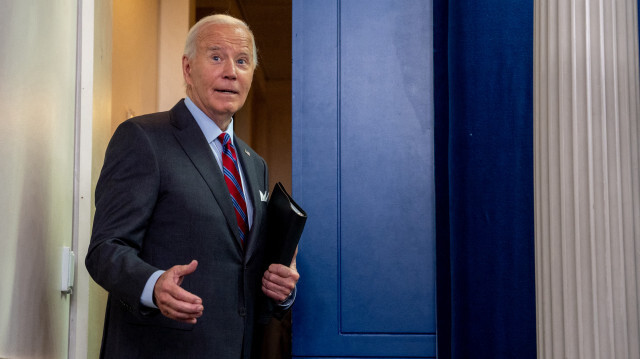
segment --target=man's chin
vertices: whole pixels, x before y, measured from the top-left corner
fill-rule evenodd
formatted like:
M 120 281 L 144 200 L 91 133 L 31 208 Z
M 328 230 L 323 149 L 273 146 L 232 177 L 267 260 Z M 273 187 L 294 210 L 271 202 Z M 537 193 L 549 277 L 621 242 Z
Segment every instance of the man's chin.
M 219 120 L 229 119 L 238 111 L 241 109 L 241 106 L 228 106 L 224 107 L 210 107 L 207 111 L 202 110 L 212 119 L 221 119 Z
M 242 104 L 238 104 L 234 102 L 235 103 L 229 103 L 225 106 L 222 106 L 215 108 L 217 112 L 221 115 L 227 115 L 230 117 L 242 108 Z

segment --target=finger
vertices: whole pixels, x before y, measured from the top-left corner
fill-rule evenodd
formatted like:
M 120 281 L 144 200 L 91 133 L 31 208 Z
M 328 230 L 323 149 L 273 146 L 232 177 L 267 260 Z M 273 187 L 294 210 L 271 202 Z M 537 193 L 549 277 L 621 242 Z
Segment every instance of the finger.
M 156 295 L 156 305 L 160 308 L 161 306 L 165 307 L 169 307 L 174 310 L 186 313 L 196 314 L 203 311 L 202 301 L 197 297 L 179 287 L 176 287 L 181 291 L 176 293 L 164 291 L 159 291 Z M 198 299 L 195 301 L 190 299 L 193 297 Z
M 191 304 L 198 305 L 202 305 L 202 299 L 199 297 L 178 286 L 174 286 L 169 293 L 175 300 Z
M 290 268 L 283 265 L 277 264 L 272 264 L 267 271 L 264 276 L 269 280 L 288 287 L 292 285 L 294 286 L 298 281 L 300 276 L 298 272 L 294 268 Z
M 263 285 L 262 288 L 263 293 L 269 297 L 270 298 L 278 302 L 282 302 L 283 301 L 288 297 L 290 293 L 288 294 L 277 292 L 268 288 Z
M 269 280 L 265 277 L 263 277 L 262 282 L 262 286 L 267 289 L 271 291 L 279 293 L 288 295 L 293 289 L 294 286 L 290 283 L 286 283 L 282 285 L 278 283 Z
M 177 301 L 173 300 L 162 304 L 158 307 L 164 312 L 171 313 L 172 316 L 183 319 L 190 318 L 197 318 L 203 315 L 203 305 L 195 305 L 187 303 Z
M 171 268 L 167 271 L 173 276 L 173 282 L 176 286 L 167 286 L 167 290 L 169 290 L 173 296 L 181 300 L 193 303 L 200 303 L 202 302 L 200 298 L 192 294 L 181 289 L 180 286 L 182 283 L 185 276 L 191 274 L 197 269 L 198 263 L 196 260 L 192 260 L 188 265 L 177 265 Z
M 182 305 L 192 306 L 189 304 L 183 303 L 183 305 L 178 304 L 177 302 L 173 301 L 174 302 L 166 303 L 162 302 L 158 303 L 158 307 L 163 315 L 169 318 L 177 320 L 193 322 L 192 319 L 196 319 L 202 316 L 203 312 L 202 310 L 202 306 L 200 306 L 199 310 L 193 311 L 189 310 L 185 311 L 185 307 Z
M 170 299 L 166 296 L 170 296 L 179 300 L 195 304 L 201 304 L 202 300 L 197 296 L 187 291 L 182 288 L 171 278 L 173 275 L 169 270 L 160 276 L 154 288 L 154 293 L 156 300 L 163 299 L 166 301 Z
M 193 322 L 191 319 L 202 316 L 203 308 L 201 299 L 174 284 L 169 280 L 165 280 L 161 283 L 157 283 L 154 294 L 155 298 L 155 302 L 161 313 L 169 318 L 184 321 Z
M 185 317 L 198 317 L 202 315 L 203 311 L 203 305 L 199 304 L 195 304 L 181 301 L 174 298 L 169 298 L 165 303 L 163 303 L 164 307 L 168 309 Z
M 296 282 L 291 278 L 285 278 L 283 286 L 273 281 L 268 280 L 268 274 L 263 276 L 262 285 L 262 289 L 265 294 L 271 298 L 277 301 L 282 301 L 289 297 L 295 288 Z
M 276 274 L 267 271 L 263 276 L 263 284 L 272 289 L 277 290 L 277 287 L 280 287 L 290 291 L 295 287 L 297 281 L 294 276 L 285 277 L 281 277 Z
M 196 324 L 197 320 L 203 313 L 195 314 L 189 314 L 180 312 L 170 307 L 162 307 L 160 309 L 162 314 L 168 318 L 187 323 Z
M 161 292 L 156 299 L 156 304 L 163 314 L 173 319 L 187 319 L 200 317 L 202 315 L 204 307 L 201 303 L 196 304 L 178 299 L 168 292 Z M 189 293 L 180 288 L 183 292 Z
M 299 275 L 295 269 L 286 266 L 281 264 L 271 264 L 268 269 L 268 272 L 272 274 L 283 278 L 299 276 Z
M 197 260 L 193 259 L 189 264 L 185 265 L 177 265 L 168 270 L 172 271 L 178 276 L 182 277 L 190 274 L 194 272 L 197 268 L 198 264 Z
M 172 273 L 174 282 L 178 285 L 182 285 L 185 276 L 190 274 L 194 272 L 197 267 L 198 263 L 196 260 L 192 260 L 188 265 L 176 265 L 169 269 L 169 272 Z

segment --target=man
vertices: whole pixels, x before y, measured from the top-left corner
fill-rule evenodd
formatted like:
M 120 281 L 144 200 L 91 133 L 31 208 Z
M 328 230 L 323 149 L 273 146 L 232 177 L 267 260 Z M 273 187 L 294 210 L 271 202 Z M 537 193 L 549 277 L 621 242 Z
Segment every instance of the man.
M 283 311 L 290 307 L 298 275 L 294 259 L 290 267 L 264 263 L 266 203 L 268 190 L 267 166 L 263 159 L 233 133 L 233 115 L 243 106 L 250 88 L 257 60 L 253 35 L 245 23 L 227 15 L 213 15 L 199 21 L 188 33 L 182 64 L 187 96 L 169 111 L 137 117 L 125 122 L 116 130 L 106 152 L 105 161 L 96 189 L 96 215 L 86 265 L 94 280 L 109 292 L 101 354 L 105 358 L 250 358 L 256 319 L 264 315 L 265 301 L 271 300 L 276 311 Z

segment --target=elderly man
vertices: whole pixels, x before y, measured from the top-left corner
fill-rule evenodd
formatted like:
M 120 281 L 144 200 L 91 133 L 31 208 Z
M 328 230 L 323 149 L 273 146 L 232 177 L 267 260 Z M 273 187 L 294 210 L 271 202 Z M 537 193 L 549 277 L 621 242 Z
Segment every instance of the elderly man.
M 85 264 L 95 281 L 109 292 L 101 354 L 105 358 L 250 358 L 257 318 L 268 318 L 267 308 L 282 312 L 291 306 L 298 277 L 294 259 L 290 267 L 265 263 L 265 221 L 268 187 L 267 166 L 263 159 L 233 133 L 233 116 L 243 105 L 250 89 L 257 59 L 253 34 L 244 22 L 225 15 L 212 15 L 201 20 L 188 32 L 182 64 L 187 96 L 169 111 L 130 119 L 118 127 L 108 147 L 96 191 L 96 211 L 91 242 Z

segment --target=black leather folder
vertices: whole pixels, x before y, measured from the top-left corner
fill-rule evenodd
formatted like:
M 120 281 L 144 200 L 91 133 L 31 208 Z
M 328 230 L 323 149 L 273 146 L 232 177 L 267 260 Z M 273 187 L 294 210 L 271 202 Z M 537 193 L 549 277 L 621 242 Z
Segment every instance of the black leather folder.
M 289 266 L 293 257 L 298 244 L 306 222 L 307 216 L 305 212 L 291 197 L 282 184 L 279 181 L 274 187 L 267 204 L 267 253 L 270 263 L 277 263 Z

